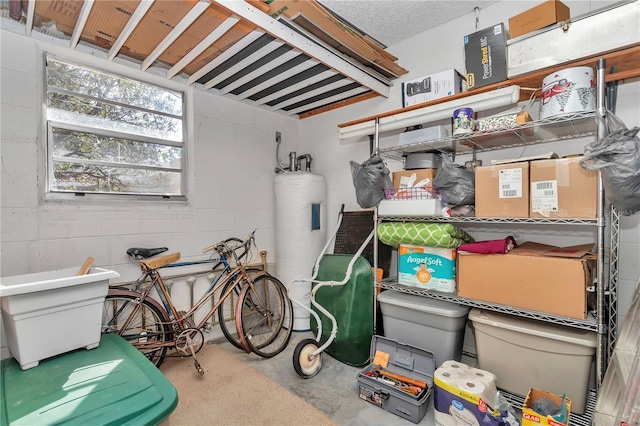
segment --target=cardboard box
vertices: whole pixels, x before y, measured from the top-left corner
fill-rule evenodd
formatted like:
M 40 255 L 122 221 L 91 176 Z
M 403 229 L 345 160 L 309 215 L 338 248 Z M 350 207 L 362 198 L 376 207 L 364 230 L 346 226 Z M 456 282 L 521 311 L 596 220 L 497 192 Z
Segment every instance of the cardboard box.
M 430 179 L 430 185 L 428 186 L 433 186 L 433 181 L 437 173 L 437 169 L 433 168 L 426 168 L 424 169 L 417 169 L 400 171 L 392 173 L 392 177 L 393 187 L 397 189 L 406 188 L 408 183 L 414 173 L 416 175 L 415 183 L 419 182 L 425 179 Z
M 567 417 L 566 422 L 561 422 L 556 420 L 551 417 L 543 416 L 532 409 L 532 406 L 534 402 L 541 398 L 547 398 L 559 406 L 561 406 L 563 397 L 546 391 L 534 388 L 531 388 L 526 397 L 522 410 L 522 426 L 546 425 L 551 426 L 567 426 L 569 422 L 572 404 L 569 398 L 564 398 L 565 407 L 567 411 Z
M 548 0 L 543 3 L 524 12 L 514 16 L 509 19 L 509 30 L 510 38 L 514 38 L 543 28 L 558 22 L 566 21 L 570 19 L 570 8 L 558 0 Z
M 584 170 L 579 163 L 582 157 L 534 161 L 530 163 L 531 200 L 530 207 L 530 218 L 552 218 L 556 217 L 569 218 L 595 218 L 597 213 L 598 179 L 597 172 Z
M 475 203 L 476 217 L 525 218 L 529 218 L 529 162 L 518 162 L 498 165 L 475 167 Z
M 402 83 L 402 89 L 403 107 L 405 107 L 430 101 L 462 92 L 462 82 L 464 78 L 456 69 L 450 69 L 441 72 Z
M 430 247 L 404 244 L 400 244 L 398 250 L 398 283 L 417 287 L 425 289 L 430 289 L 445 292 L 455 292 L 455 277 L 456 249 Z
M 459 252 L 456 272 L 458 296 L 473 299 L 540 312 L 584 320 L 587 316 L 587 296 L 586 287 L 592 284 L 592 272 L 594 268 L 594 256 L 588 253 L 592 245 L 563 248 L 528 242 L 506 254 L 475 254 Z
M 507 80 L 507 50 L 506 46 L 507 36 L 504 24 L 501 23 L 469 35 L 464 36 L 465 59 L 467 87 L 469 90 L 482 87 L 491 84 Z

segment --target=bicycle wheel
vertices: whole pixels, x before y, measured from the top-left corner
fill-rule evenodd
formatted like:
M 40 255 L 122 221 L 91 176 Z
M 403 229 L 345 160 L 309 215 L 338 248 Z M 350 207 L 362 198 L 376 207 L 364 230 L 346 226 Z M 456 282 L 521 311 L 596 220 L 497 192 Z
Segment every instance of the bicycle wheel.
M 278 279 L 265 273 L 250 278 L 251 282 L 244 285 L 236 305 L 236 328 L 241 332 L 244 339 L 251 350 L 258 355 L 265 358 L 270 358 L 285 350 L 291 336 L 293 321 L 293 308 L 284 286 Z
M 217 309 L 218 322 L 222 332 L 226 339 L 235 347 L 239 349 L 244 350 L 240 337 L 237 332 L 235 320 L 233 316 L 235 314 L 233 305 L 227 312 L 224 308 L 225 302 Z M 246 268 L 246 272 L 251 275 L 262 273 L 265 272 L 260 268 L 256 267 Z M 224 286 L 220 294 L 226 294 L 230 286 L 234 285 L 234 279 L 232 279 Z M 240 293 L 242 286 L 241 282 L 234 288 L 233 293 L 236 297 L 236 301 Z M 233 318 L 228 318 L 227 315 L 231 316 Z
M 157 346 L 171 340 L 171 332 L 166 314 L 149 300 L 142 300 L 138 307 L 138 294 L 108 294 L 105 299 L 103 312 L 102 329 L 103 334 L 113 333 L 118 334 L 140 351 L 157 367 L 161 365 L 166 355 L 167 346 Z M 134 315 L 134 308 L 138 308 Z M 121 328 L 126 326 L 126 329 Z

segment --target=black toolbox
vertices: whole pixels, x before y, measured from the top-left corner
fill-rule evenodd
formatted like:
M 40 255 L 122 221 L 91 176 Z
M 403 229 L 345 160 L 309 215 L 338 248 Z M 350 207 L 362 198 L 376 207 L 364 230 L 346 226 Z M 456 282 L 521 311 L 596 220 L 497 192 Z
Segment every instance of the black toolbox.
M 428 409 L 427 402 L 432 392 L 435 361 L 433 354 L 426 350 L 402 343 L 380 336 L 374 335 L 371 344 L 371 358 L 373 362 L 358 373 L 357 379 L 360 398 L 401 417 L 416 423 L 421 421 Z M 417 382 L 424 382 L 427 386 L 422 388 Z

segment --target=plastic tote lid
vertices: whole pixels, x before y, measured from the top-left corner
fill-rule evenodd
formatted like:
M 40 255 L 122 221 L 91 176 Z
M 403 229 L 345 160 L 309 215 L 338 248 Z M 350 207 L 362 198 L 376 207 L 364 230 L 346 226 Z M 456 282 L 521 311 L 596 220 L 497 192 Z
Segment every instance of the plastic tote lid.
M 467 315 L 470 308 L 446 301 L 442 301 L 423 296 L 413 295 L 397 291 L 387 290 L 378 294 L 377 298 L 380 303 L 386 303 L 410 309 L 442 316 L 445 317 L 461 317 Z
M 529 320 L 508 315 L 502 315 L 477 309 L 472 309 L 469 314 L 469 319 L 475 323 L 479 323 L 503 329 L 545 338 L 574 344 L 586 347 L 597 347 L 597 342 L 595 333 L 583 330 L 571 329 L 567 327 L 558 325 L 544 323 L 537 321 Z

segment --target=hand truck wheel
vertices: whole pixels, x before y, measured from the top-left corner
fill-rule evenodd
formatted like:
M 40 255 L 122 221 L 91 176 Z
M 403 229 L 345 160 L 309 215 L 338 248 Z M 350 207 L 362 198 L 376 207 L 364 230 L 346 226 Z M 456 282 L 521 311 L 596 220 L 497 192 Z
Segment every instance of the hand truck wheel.
M 306 379 L 313 377 L 319 372 L 322 366 L 322 357 L 323 353 L 321 352 L 314 356 L 310 355 L 320 347 L 317 341 L 313 339 L 305 339 L 297 344 L 293 354 L 293 365 L 297 374 Z

